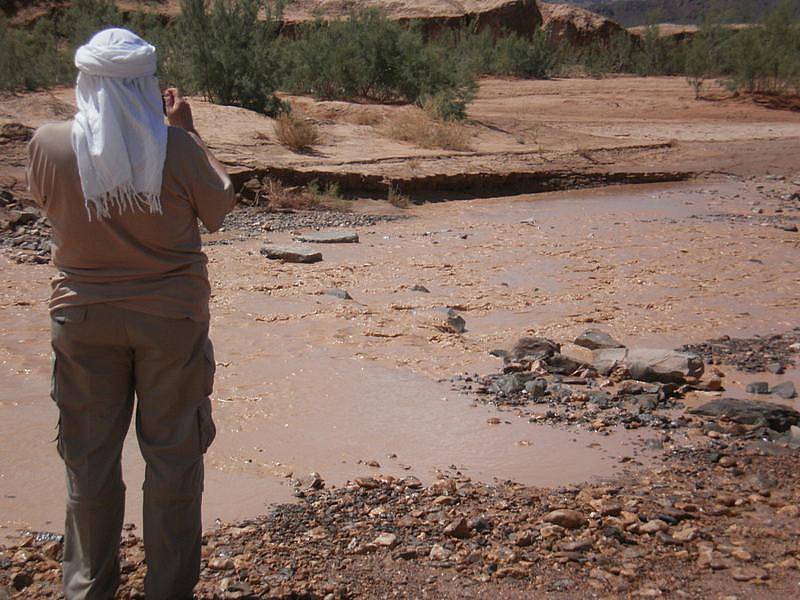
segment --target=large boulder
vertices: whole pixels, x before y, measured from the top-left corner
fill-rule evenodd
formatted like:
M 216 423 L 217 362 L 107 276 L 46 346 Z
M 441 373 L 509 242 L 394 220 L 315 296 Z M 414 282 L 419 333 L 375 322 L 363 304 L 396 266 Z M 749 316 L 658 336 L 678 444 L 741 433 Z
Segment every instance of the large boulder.
M 630 348 L 610 348 L 595 351 L 592 365 L 601 374 L 606 375 L 618 368 L 625 369 L 630 379 L 649 382 L 676 383 L 682 383 L 690 378 L 699 378 L 704 373 L 704 365 L 702 359 L 696 354 L 665 349 Z
M 488 29 L 497 35 L 510 31 L 528 37 L 532 36 L 543 20 L 536 0 L 394 0 L 390 2 L 383 0 L 363 0 L 356 2 L 349 0 L 295 0 L 287 5 L 284 11 L 284 26 L 289 32 L 298 25 L 319 18 L 326 20 L 345 18 L 355 9 L 378 9 L 389 19 L 405 23 L 419 22 L 426 35 L 435 35 L 446 30 L 460 28 L 467 20 L 478 31 Z
M 547 33 L 550 40 L 553 44 L 567 43 L 573 46 L 587 46 L 596 42 L 600 43 L 607 42 L 612 38 L 622 36 L 632 38 L 635 37 L 619 24 L 605 17 L 582 8 L 567 4 L 553 4 L 543 3 L 539 5 L 542 18 L 542 28 Z
M 800 425 L 800 413 L 792 408 L 779 404 L 761 401 L 729 398 L 719 398 L 688 411 L 692 414 L 715 418 L 724 417 L 739 424 L 766 426 L 773 430 L 781 432 L 788 431 L 791 427 Z

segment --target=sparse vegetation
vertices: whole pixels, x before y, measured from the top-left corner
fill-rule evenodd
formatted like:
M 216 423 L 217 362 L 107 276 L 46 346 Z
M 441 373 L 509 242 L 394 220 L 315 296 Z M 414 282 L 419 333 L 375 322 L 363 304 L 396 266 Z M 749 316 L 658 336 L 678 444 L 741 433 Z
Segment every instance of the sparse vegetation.
M 409 197 L 401 192 L 401 191 L 393 186 L 389 188 L 388 195 L 387 199 L 390 204 L 398 208 L 405 209 L 411 205 L 411 201 Z
M 321 138 L 317 125 L 309 119 L 287 112 L 283 112 L 277 118 L 275 122 L 275 133 L 278 140 L 281 144 L 296 152 L 306 152 L 310 150 L 319 143 Z
M 420 30 L 414 26 L 407 27 L 387 19 L 374 9 L 350 13 L 349 18 L 327 22 L 319 21 L 301 27 L 295 40 L 282 40 L 280 53 L 285 67 L 284 85 L 288 91 L 308 94 L 324 99 L 367 99 L 382 102 L 398 101 L 415 102 L 424 96 L 447 92 L 466 104 L 471 98 L 475 88 L 474 75 L 464 67 L 455 55 L 434 44 L 426 43 Z
M 460 151 L 468 151 L 472 149 L 470 142 L 470 132 L 464 124 L 454 119 L 447 120 L 435 118 L 419 107 L 408 107 L 396 113 L 389 121 L 384 132 L 388 137 L 413 144 L 422 148 L 431 149 L 435 148 Z
M 680 39 L 660 37 L 657 26 L 650 26 L 639 39 L 623 32 L 585 47 L 553 46 L 541 30 L 528 40 L 514 33 L 498 36 L 488 31 L 477 32 L 473 24 L 427 40 L 418 26 L 390 21 L 375 10 L 355 11 L 348 18 L 330 22 L 319 21 L 299 27 L 290 38 L 279 35 L 284 0 L 181 0 L 182 13 L 170 24 L 142 11 L 120 12 L 111 0 L 74 0 L 68 8 L 39 19 L 32 28 L 13 29 L 0 17 L 0 90 L 38 89 L 75 80 L 71 53 L 94 32 L 105 26 L 124 25 L 158 45 L 160 77 L 165 84 L 178 85 L 191 93 L 201 93 L 214 102 L 241 106 L 275 116 L 291 109 L 274 95 L 277 89 L 329 99 L 416 103 L 436 122 L 435 132 L 423 136 L 419 129 L 414 136 L 426 146 L 442 147 L 433 139 L 442 137 L 448 147 L 465 145 L 448 137 L 465 138 L 449 121 L 463 119 L 476 89 L 476 77 L 485 74 L 540 78 L 555 74 L 586 73 L 597 77 L 610 73 L 634 73 L 642 75 L 684 75 L 698 98 L 707 79 L 723 79 L 734 92 L 765 94 L 800 94 L 800 17 L 795 1 L 785 0 L 766 16 L 763 25 L 737 30 L 705 23 L 696 34 Z M 375 125 L 381 120 L 364 116 L 364 124 Z

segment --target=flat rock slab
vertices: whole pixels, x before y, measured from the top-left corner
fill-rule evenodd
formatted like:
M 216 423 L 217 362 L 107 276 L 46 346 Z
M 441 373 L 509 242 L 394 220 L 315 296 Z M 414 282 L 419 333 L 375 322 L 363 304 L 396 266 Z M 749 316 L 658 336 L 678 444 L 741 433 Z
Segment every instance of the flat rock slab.
M 293 246 L 267 245 L 261 248 L 260 253 L 267 258 L 273 260 L 281 260 L 285 262 L 304 263 L 314 263 L 322 260 L 322 253 L 313 249 L 302 246 Z
M 674 383 L 682 383 L 686 378 L 691 377 L 699 378 L 704 373 L 704 365 L 702 359 L 694 354 L 664 349 L 658 349 L 638 348 L 634 349 L 620 348 L 607 348 L 594 351 L 594 358 L 593 365 L 600 374 L 607 375 L 615 368 L 621 367 L 628 371 L 631 379 L 649 382 Z
M 737 423 L 751 425 L 763 425 L 780 432 L 788 431 L 793 426 L 800 425 L 800 412 L 784 405 L 754 400 L 727 398 L 719 398 L 688 411 L 692 414 L 710 417 L 725 417 Z
M 356 232 L 348 231 L 329 231 L 327 232 L 315 232 L 301 235 L 294 237 L 297 241 L 309 243 L 327 243 L 331 244 L 338 243 L 359 243 L 359 236 Z

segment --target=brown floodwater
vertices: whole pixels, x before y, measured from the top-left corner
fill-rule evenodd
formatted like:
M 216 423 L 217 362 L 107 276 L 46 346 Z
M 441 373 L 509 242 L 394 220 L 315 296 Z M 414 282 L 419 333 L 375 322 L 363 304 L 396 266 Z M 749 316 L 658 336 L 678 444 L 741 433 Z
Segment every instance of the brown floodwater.
M 609 436 L 532 424 L 510 412 L 499 413 L 452 389 L 448 379 L 460 373 L 489 373 L 500 366 L 488 351 L 509 346 L 522 335 L 535 333 L 566 341 L 590 325 L 601 327 L 628 344 L 671 347 L 724 334 L 745 335 L 785 331 L 798 323 L 798 237 L 774 227 L 699 218 L 714 213 L 750 214 L 754 200 L 770 212 L 771 202 L 753 182 L 723 179 L 670 186 L 643 186 L 430 204 L 410 209 L 411 220 L 365 228 L 359 245 L 322 247 L 326 260 L 313 266 L 270 263 L 257 253 L 262 240 L 287 241 L 291 235 L 269 233 L 243 239 L 235 230 L 213 236 L 233 243 L 208 247 L 212 285 L 212 333 L 219 365 L 213 401 L 219 437 L 208 453 L 204 511 L 206 526 L 264 512 L 269 504 L 292 499 L 291 478 L 316 471 L 332 486 L 364 474 L 412 474 L 428 482 L 440 471 L 457 470 L 477 480 L 510 479 L 533 485 L 550 486 L 612 476 L 621 470 L 620 458 L 641 454 L 637 441 L 648 433 L 617 432 Z M 46 303 L 51 266 L 15 265 L 1 258 L 0 311 L 0 538 L 22 528 L 62 530 L 64 486 L 62 468 L 52 443 L 57 411 L 48 397 L 50 362 Z M 127 521 L 138 523 L 143 467 L 132 432 L 123 451 L 128 493 Z M 425 320 L 425 310 L 443 306 L 458 307 L 468 328 L 462 336 L 438 332 Z M 355 300 L 346 302 L 320 293 L 333 286 L 347 289 Z M 737 394 L 750 376 L 728 373 L 729 386 Z M 792 379 L 799 385 L 797 370 L 770 381 Z M 424 284 L 432 293 L 411 292 L 413 284 Z M 500 415 L 502 424 L 490 425 L 487 418 Z

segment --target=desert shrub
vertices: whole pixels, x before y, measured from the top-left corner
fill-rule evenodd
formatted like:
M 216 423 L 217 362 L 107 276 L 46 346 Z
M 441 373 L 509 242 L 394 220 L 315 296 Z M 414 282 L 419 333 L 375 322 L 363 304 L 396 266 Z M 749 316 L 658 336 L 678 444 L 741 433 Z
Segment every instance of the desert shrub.
M 65 80 L 67 73 L 57 45 L 57 39 L 50 22 L 44 20 L 37 24 L 30 30 L 19 30 L 8 27 L 6 19 L 0 15 L 0 89 L 7 90 L 35 89 L 52 86 Z
M 498 37 L 488 30 L 478 32 L 472 24 L 467 25 L 444 36 L 436 42 L 446 48 L 448 53 L 455 54 L 470 72 L 486 75 L 504 75 L 531 78 L 543 78 L 549 75 L 554 63 L 555 53 L 544 31 L 540 29 L 530 38 L 526 38 L 516 33 L 510 32 Z
M 435 119 L 442 121 L 460 120 L 466 118 L 467 101 L 462 97 L 453 93 L 449 90 L 445 90 L 432 95 L 425 96 L 419 99 L 417 104 L 426 114 Z
M 320 142 L 320 135 L 319 130 L 315 123 L 307 119 L 288 112 L 284 112 L 277 117 L 275 124 L 275 131 L 278 141 L 283 145 L 297 152 L 308 151 Z
M 470 132 L 462 123 L 455 120 L 441 120 L 433 117 L 420 108 L 416 107 L 407 107 L 395 114 L 388 122 L 384 132 L 390 138 L 411 143 L 422 148 L 432 149 L 436 148 L 449 150 L 466 151 L 471 150 L 470 137 Z
M 777 93 L 800 93 L 800 21 L 797 16 L 796 7 L 788 0 L 782 3 L 767 15 L 762 26 L 745 29 L 731 36 L 723 46 L 722 50 L 723 58 L 722 70 L 727 77 L 727 83 L 730 88 L 737 91 Z
M 387 199 L 390 205 L 403 209 L 407 208 L 411 205 L 411 201 L 409 197 L 401 192 L 400 190 L 393 186 L 389 188 Z
M 73 82 L 76 75 L 73 59 L 75 50 L 99 30 L 113 26 L 127 27 L 158 46 L 160 59 L 166 55 L 164 48 L 168 32 L 156 16 L 137 11 L 122 14 L 110 0 L 74 0 L 68 8 L 51 16 L 38 19 L 31 29 L 11 29 L 4 21 L 0 23 L 0 88 L 11 89 L 27 88 L 32 89 Z
M 323 99 L 349 99 L 360 98 L 381 101 L 400 101 L 415 102 L 423 96 L 447 91 L 468 101 L 475 88 L 474 76 L 464 69 L 453 54 L 442 51 L 440 47 L 425 42 L 419 28 L 414 26 L 407 27 L 386 18 L 373 9 L 352 13 L 349 18 L 327 22 L 320 21 L 300 27 L 295 40 L 284 40 L 280 47 L 284 64 L 284 86 L 295 93 L 307 93 Z
M 724 71 L 724 63 L 723 48 L 734 32 L 705 20 L 701 25 L 695 35 L 683 44 L 684 48 L 683 59 L 683 71 L 688 83 L 694 90 L 696 99 L 700 97 L 702 87 L 706 79 L 717 77 Z
M 516 34 L 510 34 L 500 38 L 495 45 L 495 54 L 491 72 L 497 74 L 533 78 L 543 78 L 549 75 L 553 66 L 555 55 L 546 34 L 540 28 L 529 40 Z
M 285 108 L 274 95 L 278 82 L 280 68 L 274 48 L 274 41 L 279 25 L 281 5 L 269 0 L 214 0 L 208 4 L 203 0 L 181 0 L 182 13 L 175 22 L 173 34 L 168 42 L 167 69 L 187 89 L 198 91 L 214 102 L 227 105 L 234 105 L 269 114 L 275 114 Z

